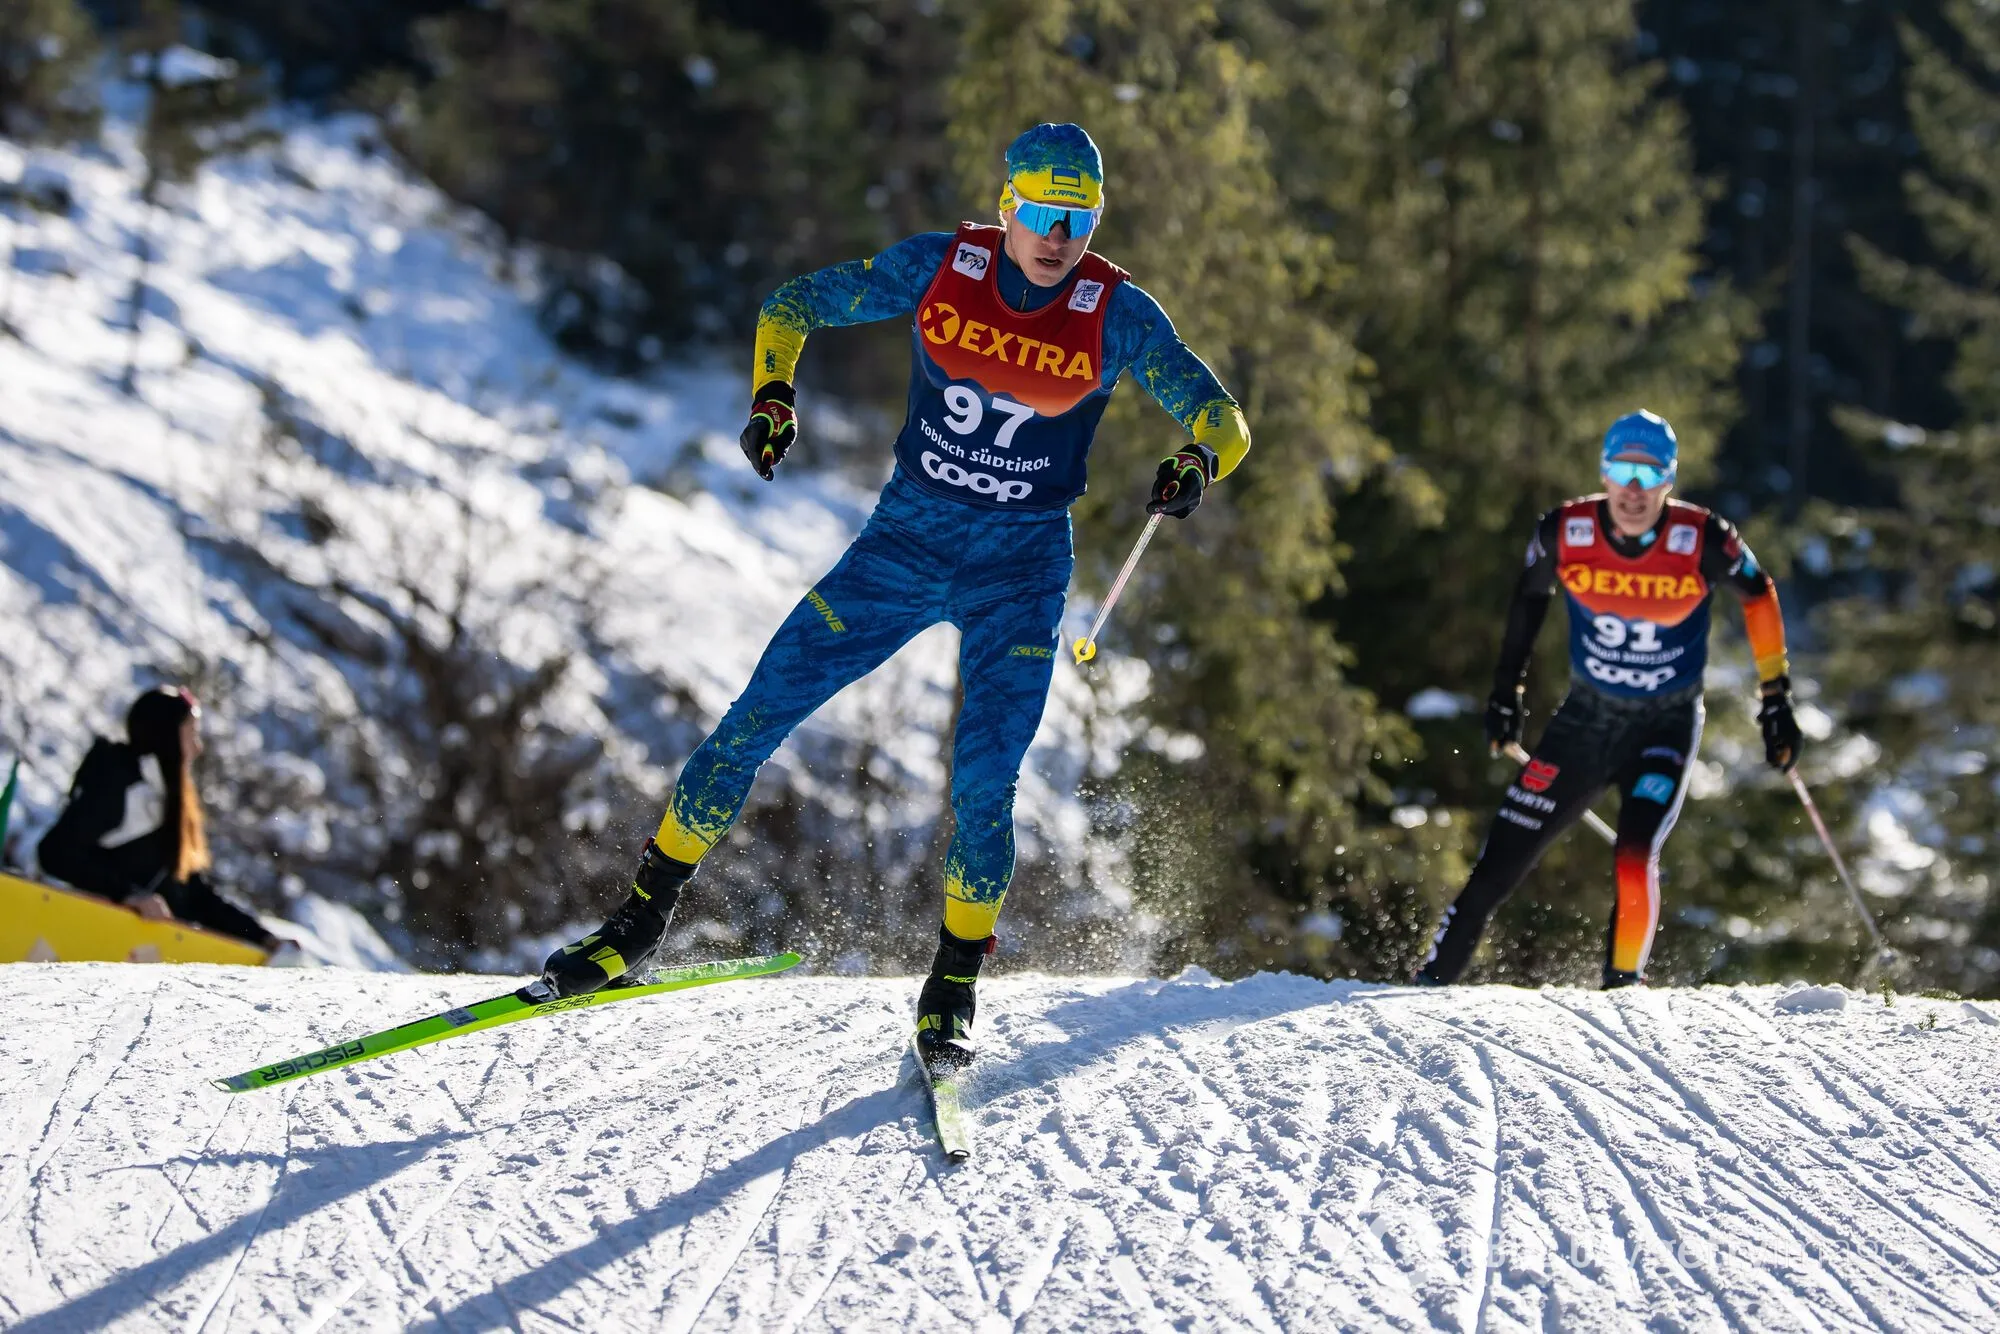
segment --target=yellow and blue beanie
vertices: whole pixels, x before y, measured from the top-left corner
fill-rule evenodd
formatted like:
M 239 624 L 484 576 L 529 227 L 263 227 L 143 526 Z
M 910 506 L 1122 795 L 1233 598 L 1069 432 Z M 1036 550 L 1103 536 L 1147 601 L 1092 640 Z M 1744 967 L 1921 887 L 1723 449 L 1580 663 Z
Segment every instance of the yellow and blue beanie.
M 1103 169 L 1100 151 L 1086 131 L 1074 123 L 1041 123 L 1020 134 L 1006 149 L 1007 179 L 1000 198 L 1000 209 L 1010 209 L 1017 200 L 1090 210 L 1103 207 Z

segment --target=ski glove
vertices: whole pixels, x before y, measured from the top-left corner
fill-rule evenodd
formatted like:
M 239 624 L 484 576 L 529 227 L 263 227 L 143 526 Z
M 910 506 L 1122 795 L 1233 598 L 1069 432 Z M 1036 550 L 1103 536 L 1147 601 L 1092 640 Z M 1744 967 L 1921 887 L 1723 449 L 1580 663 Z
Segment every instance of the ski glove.
M 740 435 L 740 444 L 745 455 L 760 477 L 767 481 L 773 479 L 776 468 L 797 439 L 793 386 L 781 380 L 772 380 L 757 391 L 748 423 Z
M 1788 676 L 1779 676 L 1763 684 L 1758 720 L 1762 734 L 1767 762 L 1781 771 L 1788 771 L 1796 765 L 1799 757 L 1802 734 L 1793 712 Z
M 1210 446 L 1194 443 L 1161 462 L 1153 483 L 1147 513 L 1169 515 L 1183 520 L 1200 505 L 1206 485 L 1214 482 L 1219 465 L 1218 455 Z
M 1490 696 L 1485 709 L 1484 726 L 1491 752 L 1497 755 L 1506 744 L 1520 742 L 1526 715 L 1524 700 L 1524 687 L 1518 685 L 1509 690 L 1495 690 Z

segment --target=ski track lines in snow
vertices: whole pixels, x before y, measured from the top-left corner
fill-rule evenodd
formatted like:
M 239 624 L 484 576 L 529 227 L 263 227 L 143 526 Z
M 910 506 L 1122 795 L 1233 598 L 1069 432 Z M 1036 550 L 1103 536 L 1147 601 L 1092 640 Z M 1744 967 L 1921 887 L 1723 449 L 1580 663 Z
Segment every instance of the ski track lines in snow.
M 1264 975 L 1241 982 L 996 979 L 985 988 L 986 1055 L 971 1088 L 980 1149 L 968 1168 L 938 1157 L 904 1046 L 914 982 L 807 978 L 744 982 L 509 1027 L 237 1098 L 207 1088 L 206 1078 L 502 990 L 505 980 L 108 965 L 10 965 L 0 1019 L 0 1327 L 9 1330 L 665 1330 L 1994 1329 L 2000 1305 L 1999 1149 L 2000 1030 L 1953 1004 L 1847 996 L 1843 1008 L 1789 1013 L 1776 987 L 1621 993 L 1479 989 L 1435 992 Z

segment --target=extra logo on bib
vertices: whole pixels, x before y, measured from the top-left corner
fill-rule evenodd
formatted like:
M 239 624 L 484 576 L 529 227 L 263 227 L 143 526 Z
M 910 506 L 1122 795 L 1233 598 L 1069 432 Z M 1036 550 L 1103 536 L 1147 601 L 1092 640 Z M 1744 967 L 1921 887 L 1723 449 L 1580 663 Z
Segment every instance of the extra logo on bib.
M 984 278 L 991 262 L 991 251 L 982 247 L 962 242 L 957 244 L 952 266 L 954 271 L 975 279 Z

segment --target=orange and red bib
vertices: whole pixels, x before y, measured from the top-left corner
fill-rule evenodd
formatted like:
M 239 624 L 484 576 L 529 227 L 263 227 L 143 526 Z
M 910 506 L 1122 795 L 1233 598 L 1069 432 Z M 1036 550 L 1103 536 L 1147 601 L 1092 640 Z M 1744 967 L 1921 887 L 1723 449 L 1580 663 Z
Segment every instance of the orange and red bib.
M 1568 599 L 1571 660 L 1574 671 L 1604 693 L 1627 697 L 1665 696 L 1699 684 L 1705 664 L 1709 629 L 1711 589 L 1700 568 L 1709 512 L 1698 506 L 1671 499 L 1652 542 L 1638 556 L 1623 556 L 1611 545 L 1603 529 L 1600 495 L 1569 501 L 1560 509 L 1554 556 L 1558 580 Z
M 1113 385 L 1103 377 L 1104 325 L 1112 294 L 1127 273 L 1097 255 L 1087 252 L 1053 299 L 1032 313 L 1010 310 L 999 295 L 997 274 L 1004 232 L 998 228 L 963 222 L 916 312 L 912 336 L 917 374 L 912 376 L 908 416 L 895 446 L 902 469 L 927 490 L 963 502 L 998 508 L 1040 510 L 1066 507 L 1084 492 L 1087 452 Z

